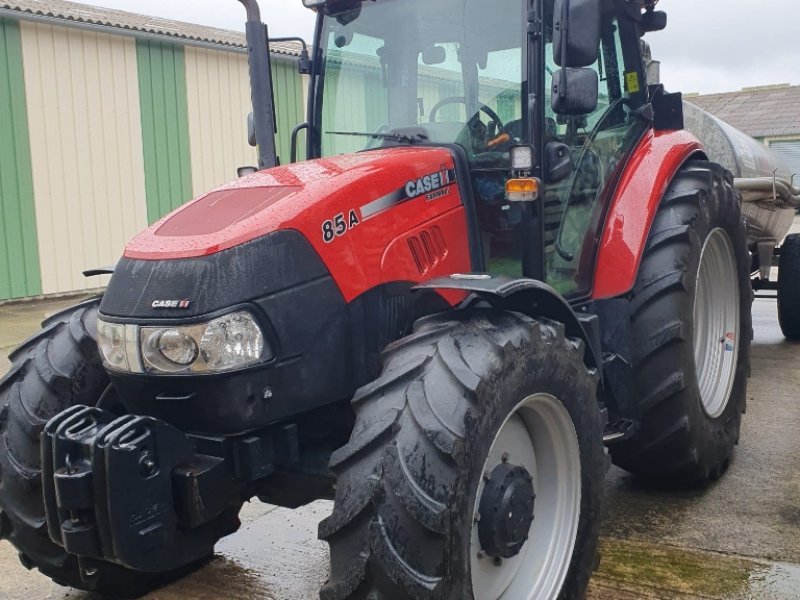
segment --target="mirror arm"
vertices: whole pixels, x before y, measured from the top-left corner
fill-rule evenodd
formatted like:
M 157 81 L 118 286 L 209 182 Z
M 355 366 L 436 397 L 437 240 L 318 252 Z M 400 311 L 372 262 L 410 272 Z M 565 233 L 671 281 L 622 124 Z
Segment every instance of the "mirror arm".
M 559 95 L 562 101 L 567 97 L 567 77 L 566 73 L 568 60 L 569 41 L 568 37 L 569 33 L 569 0 L 564 0 L 562 7 L 561 24 L 560 22 L 562 47 L 560 48 L 561 54 L 561 62 L 562 66 L 560 78 Z
M 310 74 L 311 70 L 311 62 L 307 44 L 303 38 L 294 36 L 288 37 L 270 38 L 270 43 L 275 42 L 297 42 L 301 44 L 302 48 L 299 61 L 299 73 L 305 75 Z

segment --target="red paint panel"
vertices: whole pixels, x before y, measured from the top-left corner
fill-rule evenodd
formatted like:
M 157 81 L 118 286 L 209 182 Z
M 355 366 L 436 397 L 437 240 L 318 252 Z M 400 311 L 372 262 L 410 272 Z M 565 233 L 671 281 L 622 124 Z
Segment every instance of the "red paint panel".
M 406 200 L 401 192 L 409 181 L 418 182 L 427 176 L 454 169 L 453 159 L 448 150 L 435 148 L 395 148 L 385 150 L 340 156 L 284 166 L 250 175 L 229 183 L 173 212 L 131 241 L 125 252 L 125 257 L 148 260 L 171 260 L 209 255 L 241 244 L 277 230 L 292 229 L 299 231 L 308 239 L 330 271 L 347 301 L 385 281 L 417 281 L 457 271 L 470 271 L 466 222 L 457 182 L 450 182 L 435 192 Z M 433 222 L 438 225 L 446 239 L 449 256 L 423 277 L 416 268 L 405 240 L 406 255 L 401 261 L 383 260 L 388 248 L 408 233 Z M 346 231 L 326 243 L 324 224 L 328 221 L 334 223 L 339 215 L 347 225 Z M 209 211 L 218 211 L 221 218 L 219 226 L 212 226 Z M 380 211 L 374 208 L 384 204 L 388 209 Z
M 202 236 L 216 234 L 260 212 L 272 204 L 297 192 L 300 188 L 296 186 L 258 188 L 212 192 L 192 203 L 155 230 L 154 235 L 164 237 L 179 237 Z
M 634 152 L 622 176 L 607 217 L 596 265 L 593 294 L 593 299 L 603 299 L 615 297 L 628 293 L 634 286 L 646 242 L 660 202 L 676 173 L 691 155 L 703 149 L 695 136 L 686 131 L 656 132 L 648 131 Z

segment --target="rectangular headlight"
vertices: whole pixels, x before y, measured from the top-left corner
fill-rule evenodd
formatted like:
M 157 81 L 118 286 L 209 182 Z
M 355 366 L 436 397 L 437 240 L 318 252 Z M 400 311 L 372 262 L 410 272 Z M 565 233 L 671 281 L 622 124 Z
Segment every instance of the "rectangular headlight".
M 217 373 L 239 369 L 272 358 L 273 354 L 260 328 L 250 313 L 242 311 L 223 316 L 206 323 L 187 326 L 163 327 L 141 327 L 140 340 L 145 369 L 150 372 L 175 373 L 187 372 L 200 373 Z
M 98 318 L 98 343 L 104 363 L 111 370 L 131 372 L 170 373 L 219 373 L 238 369 L 273 358 L 273 353 L 256 321 L 250 313 L 242 311 L 220 317 L 205 323 L 165 327 L 155 327 L 110 323 Z

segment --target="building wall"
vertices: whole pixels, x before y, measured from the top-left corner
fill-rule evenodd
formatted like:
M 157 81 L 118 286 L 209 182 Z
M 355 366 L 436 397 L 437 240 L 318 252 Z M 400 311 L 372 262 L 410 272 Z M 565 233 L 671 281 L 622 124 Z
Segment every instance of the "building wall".
M 41 294 L 41 289 L 31 161 L 28 134 L 24 76 L 22 69 L 22 51 L 19 26 L 15 21 L 0 19 L 0 130 L 3 139 L 0 143 L 0 298 L 16 297 Z
M 137 40 L 136 44 L 145 176 L 148 220 L 151 224 L 192 198 L 191 173 L 192 169 L 189 139 L 189 127 L 187 109 L 187 89 L 184 48 L 175 44 L 141 40 Z
M 187 201 L 235 177 L 237 167 L 256 163 L 255 150 L 247 144 L 246 118 L 250 108 L 247 56 L 243 52 L 199 48 L 122 34 L 91 31 L 75 27 L 0 19 L 0 272 L 0 300 L 84 291 L 104 286 L 109 277 L 84 278 L 83 270 L 116 264 L 127 242 L 149 224 Z M 273 61 L 279 152 L 284 163 L 289 160 L 289 139 L 292 128 L 304 119 L 304 85 L 293 58 L 275 55 Z
M 782 158 L 795 176 L 794 181 L 796 186 L 800 185 L 800 136 L 788 136 L 767 138 L 762 141 Z
M 83 278 L 84 269 L 116 264 L 127 240 L 147 225 L 145 187 L 136 44 L 133 38 L 92 32 L 73 28 L 21 22 L 22 46 L 41 274 L 43 295 L 95 288 L 106 283 L 106 278 Z

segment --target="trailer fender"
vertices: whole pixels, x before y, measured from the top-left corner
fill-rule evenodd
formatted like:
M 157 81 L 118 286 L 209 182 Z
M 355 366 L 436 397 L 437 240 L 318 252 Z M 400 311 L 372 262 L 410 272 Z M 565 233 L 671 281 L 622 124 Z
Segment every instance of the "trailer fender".
M 440 292 L 447 290 L 459 290 L 470 294 L 460 307 L 466 307 L 480 301 L 486 301 L 495 308 L 522 313 L 536 319 L 546 318 L 564 324 L 566 336 L 581 339 L 588 347 L 584 359 L 588 367 L 597 369 L 602 381 L 602 358 L 599 321 L 596 316 L 588 313 L 576 313 L 567 301 L 554 289 L 541 281 L 530 279 L 514 279 L 506 277 L 470 274 L 436 278 L 414 287 L 413 290 L 431 290 Z
M 661 200 L 675 175 L 686 161 L 693 158 L 704 158 L 702 145 L 694 135 L 685 130 L 656 132 L 650 130 L 644 135 L 625 168 L 608 212 L 597 258 L 592 296 L 594 300 L 608 299 L 626 294 L 632 290 L 636 280 L 646 242 Z

